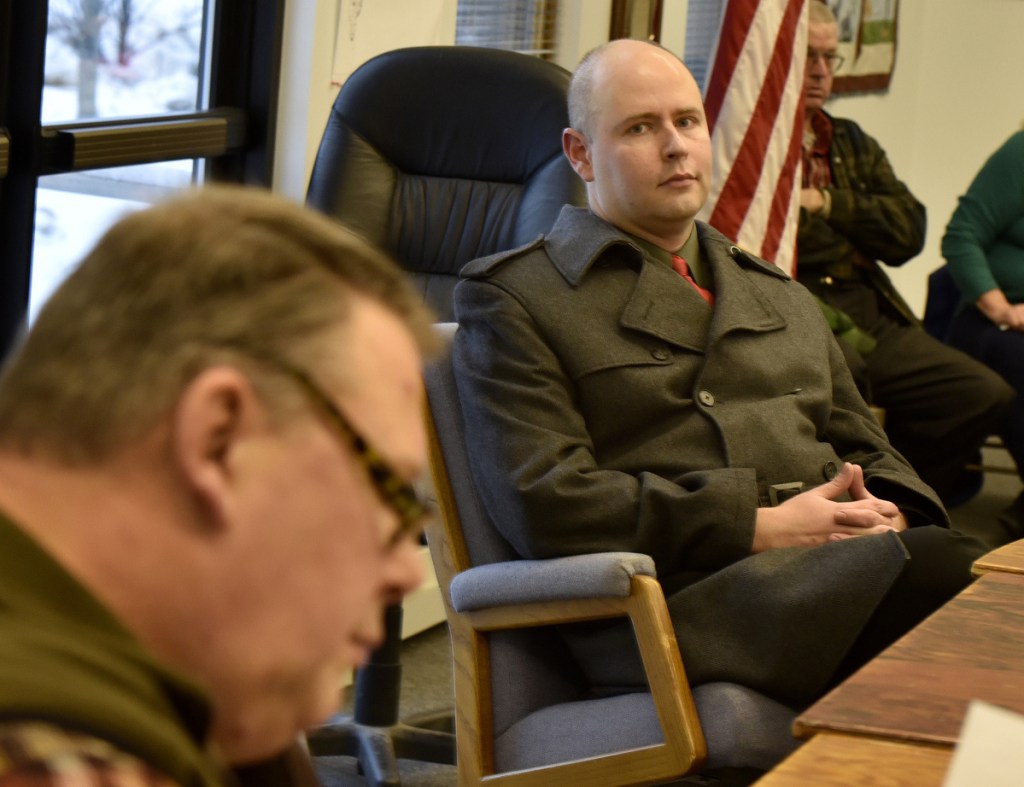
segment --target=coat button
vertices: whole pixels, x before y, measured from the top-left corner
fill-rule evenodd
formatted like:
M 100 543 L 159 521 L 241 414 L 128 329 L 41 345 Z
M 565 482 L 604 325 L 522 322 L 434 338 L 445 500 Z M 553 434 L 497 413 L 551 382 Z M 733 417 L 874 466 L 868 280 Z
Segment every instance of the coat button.
M 711 407 L 715 405 L 715 398 L 710 392 L 705 390 L 701 390 L 698 394 L 698 399 L 704 406 Z
M 838 471 L 837 465 L 831 461 L 827 461 L 823 467 L 823 476 L 828 481 L 832 480 L 837 475 Z
M 657 360 L 662 361 L 666 360 L 670 358 L 670 353 L 667 349 L 659 348 L 651 351 L 651 356 Z

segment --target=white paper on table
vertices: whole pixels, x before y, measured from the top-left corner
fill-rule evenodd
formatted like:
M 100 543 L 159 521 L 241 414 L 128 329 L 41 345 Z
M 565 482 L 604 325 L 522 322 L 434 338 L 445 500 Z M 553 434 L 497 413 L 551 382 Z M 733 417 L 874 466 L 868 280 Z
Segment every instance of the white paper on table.
M 943 787 L 1020 787 L 1024 782 L 1024 716 L 988 703 L 975 700 L 969 706 Z

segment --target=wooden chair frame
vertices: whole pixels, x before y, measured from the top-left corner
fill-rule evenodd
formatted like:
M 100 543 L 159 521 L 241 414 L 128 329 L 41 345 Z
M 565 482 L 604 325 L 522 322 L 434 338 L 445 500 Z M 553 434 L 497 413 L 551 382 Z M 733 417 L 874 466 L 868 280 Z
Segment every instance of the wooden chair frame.
M 432 474 L 441 515 L 427 525 L 427 538 L 445 606 L 452 645 L 454 666 L 455 722 L 458 774 L 460 786 L 491 784 L 513 787 L 560 784 L 596 787 L 663 782 L 700 769 L 707 755 L 706 745 L 660 584 L 652 576 L 634 576 L 626 598 L 596 598 L 509 605 L 464 613 L 453 610 L 450 593 L 452 579 L 471 565 L 434 421 L 428 407 L 427 418 Z M 632 622 L 664 739 L 661 744 L 547 766 L 496 774 L 488 632 L 627 616 Z

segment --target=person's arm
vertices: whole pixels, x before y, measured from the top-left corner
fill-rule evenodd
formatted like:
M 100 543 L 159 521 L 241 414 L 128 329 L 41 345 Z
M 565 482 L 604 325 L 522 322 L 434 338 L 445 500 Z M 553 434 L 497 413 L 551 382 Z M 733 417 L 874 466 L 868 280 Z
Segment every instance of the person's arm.
M 863 470 L 860 466 L 847 463 L 832 480 L 794 497 L 775 507 L 759 509 L 757 515 L 753 551 L 760 552 L 771 549 L 793 546 L 814 547 L 830 541 L 908 529 L 907 518 L 894 503 L 874 497 L 864 486 Z M 849 500 L 839 500 L 847 495 Z
M 976 299 L 975 303 L 978 308 L 989 320 L 1002 328 L 1017 331 L 1024 331 L 1024 303 L 1012 304 L 1001 289 L 995 288 L 984 293 Z
M 909 526 L 932 525 L 949 526 L 949 517 L 935 492 L 923 482 L 910 465 L 891 445 L 883 429 L 864 401 L 856 386 L 842 350 L 837 342 L 833 342 L 830 354 L 832 405 L 826 429 L 821 439 L 829 443 L 845 462 L 855 464 L 863 469 L 864 488 L 867 493 L 881 500 L 895 504 Z
M 757 513 L 753 551 L 758 552 L 786 546 L 815 546 L 834 540 L 904 530 L 913 525 L 937 524 L 948 525 L 948 517 L 939 500 L 889 444 L 884 432 L 858 392 L 840 346 L 832 341 L 830 352 L 832 406 L 823 441 L 828 442 L 846 462 L 840 472 L 830 481 L 794 497 L 776 507 L 759 509 Z
M 1024 307 L 1012 304 L 1006 297 L 989 264 L 988 251 L 1016 223 L 1024 221 L 1024 132 L 1017 132 L 985 162 L 961 199 L 946 228 L 941 247 L 951 274 L 966 299 L 974 303 L 992 322 L 1017 330 L 1024 330 Z
M 823 191 L 826 195 L 803 194 L 799 245 L 802 262 L 824 262 L 848 259 L 856 252 L 869 260 L 879 260 L 890 265 L 899 265 L 919 254 L 924 244 L 926 225 L 926 208 L 896 176 L 884 151 L 873 138 L 852 125 L 848 127 L 849 150 L 838 134 L 833 144 L 840 153 L 833 157 L 833 184 Z

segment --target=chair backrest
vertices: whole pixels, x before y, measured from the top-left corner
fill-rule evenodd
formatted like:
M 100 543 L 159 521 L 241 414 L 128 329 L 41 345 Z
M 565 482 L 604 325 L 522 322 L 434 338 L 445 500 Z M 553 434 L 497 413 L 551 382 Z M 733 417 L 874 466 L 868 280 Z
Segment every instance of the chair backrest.
M 425 369 L 425 382 L 431 413 L 431 420 L 434 436 L 432 448 L 441 452 L 433 466 L 443 469 L 451 496 L 450 503 L 453 507 L 447 537 L 453 544 L 456 556 L 455 572 L 460 572 L 476 565 L 520 559 L 510 543 L 503 539 L 492 523 L 477 493 L 466 447 L 465 434 L 458 393 L 450 356 L 446 354 Z M 437 326 L 437 330 L 449 348 L 457 328 L 456 323 L 442 323 Z
M 478 495 L 466 449 L 466 437 L 451 356 L 446 353 L 426 367 L 424 375 L 430 409 L 431 463 L 434 473 L 434 484 L 442 517 L 434 526 L 431 552 L 439 540 L 445 557 L 441 566 L 434 566 L 447 605 L 447 587 L 456 574 L 474 566 L 520 559 L 511 544 L 503 538 L 488 516 Z M 548 681 L 531 677 L 531 685 L 519 684 L 520 697 L 514 702 L 498 702 L 499 713 L 511 705 L 532 704 L 527 697 L 538 680 L 542 687 L 538 691 L 537 705 L 576 696 L 581 688 L 578 668 L 559 658 L 560 642 L 557 637 L 544 637 L 541 646 L 544 658 L 537 668 L 550 673 Z M 446 346 L 450 346 L 458 327 L 453 321 L 436 325 Z M 511 665 L 498 671 L 507 676 Z M 515 715 L 525 711 L 520 708 L 511 712 Z M 497 725 L 500 731 L 503 726 L 499 718 Z
M 448 587 L 455 575 L 473 566 L 520 558 L 495 528 L 477 494 L 468 458 L 458 393 L 450 357 L 447 353 L 425 369 L 425 381 L 430 411 L 431 448 L 434 482 L 442 517 L 427 529 L 435 569 L 445 600 L 450 627 L 453 621 Z M 492 688 L 495 714 L 494 730 L 497 735 L 528 712 L 555 702 L 580 699 L 585 691 L 579 670 L 558 638 L 529 629 L 515 632 L 495 632 L 491 634 L 490 655 L 493 675 L 497 678 Z M 458 326 L 454 322 L 436 326 L 449 347 Z M 521 675 L 521 680 L 509 680 L 512 675 Z M 457 626 L 451 626 L 455 637 Z
M 451 320 L 451 293 L 461 267 L 468 261 L 527 243 L 549 230 L 564 203 L 585 204 L 584 186 L 561 154 L 561 131 L 568 125 L 566 94 L 570 73 L 555 64 L 515 52 L 462 46 L 435 46 L 393 50 L 367 61 L 348 78 L 335 100 L 313 169 L 306 201 L 312 206 L 339 219 L 390 253 L 408 270 L 441 320 Z

